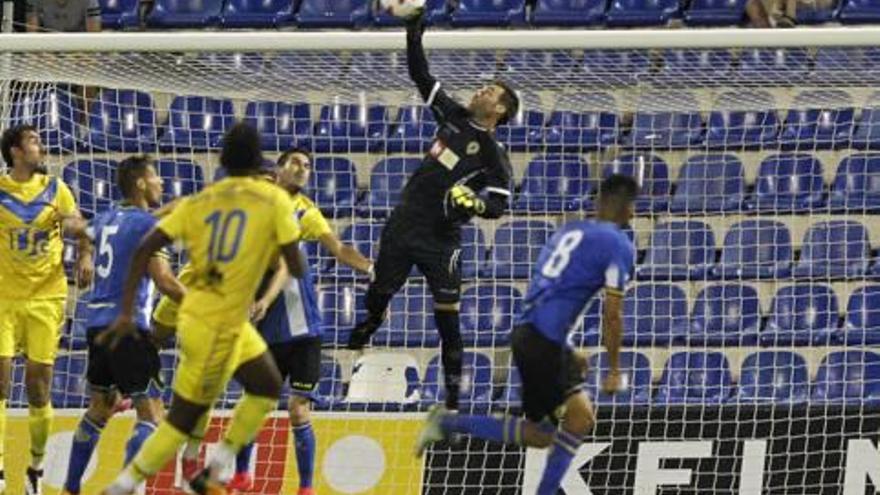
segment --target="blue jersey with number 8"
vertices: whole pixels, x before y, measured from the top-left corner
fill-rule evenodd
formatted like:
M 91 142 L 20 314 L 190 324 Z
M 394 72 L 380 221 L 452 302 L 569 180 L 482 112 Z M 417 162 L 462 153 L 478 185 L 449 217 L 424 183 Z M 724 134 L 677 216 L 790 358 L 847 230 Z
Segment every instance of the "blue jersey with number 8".
M 622 295 L 626 284 L 630 279 L 635 256 L 633 244 L 624 232 L 615 224 L 595 221 L 578 221 L 567 224 L 554 234 L 542 250 L 536 262 L 521 314 L 517 320 L 519 324 L 529 324 L 548 339 L 561 345 L 567 345 L 568 334 L 580 321 L 589 301 L 602 289 Z

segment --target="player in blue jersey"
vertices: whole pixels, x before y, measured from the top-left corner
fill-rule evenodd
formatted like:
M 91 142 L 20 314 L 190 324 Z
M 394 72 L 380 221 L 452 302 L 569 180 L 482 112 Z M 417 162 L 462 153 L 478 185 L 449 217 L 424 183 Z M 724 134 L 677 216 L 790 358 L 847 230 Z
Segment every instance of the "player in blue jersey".
M 135 156 L 121 162 L 117 173 L 118 185 L 124 199 L 123 203 L 97 216 L 87 230 L 96 244 L 95 280 L 88 305 L 87 332 L 89 358 L 87 377 L 91 393 L 89 406 L 75 432 L 63 494 L 77 494 L 81 492 L 81 479 L 105 425 L 112 415 L 118 394 L 131 397 L 137 414 L 137 422 L 126 447 L 125 464 L 129 462 L 148 436 L 154 431 L 162 413 L 159 351 L 147 335 L 155 285 L 160 292 L 178 301 L 182 300 L 185 289 L 174 276 L 166 255 L 155 255 L 150 262 L 149 275 L 141 280 L 136 294 L 137 313 L 136 322 L 141 334 L 124 336 L 113 349 L 99 344 L 94 339 L 118 317 L 123 288 L 133 256 L 144 236 L 153 229 L 157 221 L 147 208 L 157 205 L 162 195 L 162 181 L 149 157 Z
M 555 495 L 567 470 L 583 439 L 592 430 L 594 414 L 591 402 L 582 387 L 586 368 L 586 355 L 571 348 L 568 338 L 569 332 L 578 324 L 589 301 L 604 287 L 603 340 L 609 354 L 610 369 L 603 388 L 608 392 L 615 392 L 620 385 L 619 355 L 622 338 L 622 302 L 624 289 L 632 270 L 635 254 L 632 243 L 622 229 L 632 217 L 638 185 L 630 176 L 612 175 L 601 184 L 598 197 L 597 220 L 571 222 L 554 234 L 542 251 L 536 263 L 522 313 L 518 318 L 511 339 L 513 359 L 522 379 L 522 410 L 525 418 L 474 416 L 453 413 L 440 406 L 432 408 L 417 444 L 417 455 L 421 456 L 430 444 L 456 434 L 467 434 L 488 440 L 538 448 L 551 448 L 538 490 L 538 495 Z M 558 428 L 548 426 L 562 420 Z

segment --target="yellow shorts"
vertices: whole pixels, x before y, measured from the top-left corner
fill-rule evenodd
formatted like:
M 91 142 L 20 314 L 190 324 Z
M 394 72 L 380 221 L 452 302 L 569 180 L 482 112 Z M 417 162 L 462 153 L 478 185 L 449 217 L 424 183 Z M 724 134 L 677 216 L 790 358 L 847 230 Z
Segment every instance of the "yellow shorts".
M 212 325 L 204 321 L 181 315 L 178 327 L 178 341 L 180 348 L 180 363 L 176 371 L 173 387 L 174 392 L 187 400 L 196 404 L 211 406 L 226 388 L 227 384 L 239 366 L 255 358 L 268 351 L 267 345 L 256 329 L 248 321 L 233 328 L 222 324 Z
M 177 324 L 179 305 L 166 296 L 162 296 L 159 301 L 154 310 L 152 316 L 153 321 L 167 328 L 175 328 Z
M 60 329 L 64 322 L 65 299 L 48 299 L 31 301 L 13 300 L 0 300 L 0 357 L 11 358 L 19 351 L 25 355 L 29 360 L 42 364 L 53 365 L 57 354 L 60 336 Z

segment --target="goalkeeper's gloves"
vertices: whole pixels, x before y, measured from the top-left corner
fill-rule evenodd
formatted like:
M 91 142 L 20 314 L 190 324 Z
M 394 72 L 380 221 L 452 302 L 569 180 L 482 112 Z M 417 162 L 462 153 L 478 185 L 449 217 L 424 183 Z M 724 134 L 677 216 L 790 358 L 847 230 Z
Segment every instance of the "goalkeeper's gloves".
M 450 194 L 452 203 L 455 207 L 466 211 L 473 214 L 480 215 L 485 212 L 486 206 L 484 201 L 473 192 L 475 191 L 464 185 L 455 185 L 450 190 Z

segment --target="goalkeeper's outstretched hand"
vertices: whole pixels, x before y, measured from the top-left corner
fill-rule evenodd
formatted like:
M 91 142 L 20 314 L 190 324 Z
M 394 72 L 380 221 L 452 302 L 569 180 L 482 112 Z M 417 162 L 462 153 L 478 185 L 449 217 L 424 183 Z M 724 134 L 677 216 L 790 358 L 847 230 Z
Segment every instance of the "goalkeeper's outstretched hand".
M 449 192 L 451 201 L 454 207 L 458 208 L 473 214 L 479 215 L 483 213 L 486 207 L 484 201 L 476 195 L 472 189 L 464 185 L 456 185 L 451 188 Z

